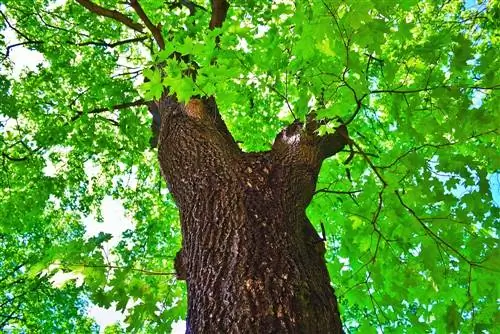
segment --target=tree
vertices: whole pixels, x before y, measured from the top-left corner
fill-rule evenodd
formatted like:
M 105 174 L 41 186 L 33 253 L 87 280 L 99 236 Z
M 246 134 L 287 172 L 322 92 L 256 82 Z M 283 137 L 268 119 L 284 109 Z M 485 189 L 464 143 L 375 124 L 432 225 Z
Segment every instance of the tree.
M 418 331 L 457 332 L 488 332 L 498 322 L 496 277 L 498 273 L 498 189 L 498 117 L 494 106 L 499 104 L 497 3 L 465 1 L 359 1 L 354 3 L 334 0 L 286 1 L 237 1 L 79 0 L 56 4 L 35 0 L 7 1 L 0 8 L 3 28 L 16 38 L 2 37 L 4 49 L 0 110 L 2 170 L 1 235 L 3 294 L 9 304 L 18 278 L 38 282 L 53 291 L 49 283 L 56 271 L 78 273 L 85 283 L 79 286 L 72 283 L 44 298 L 64 309 L 83 310 L 78 301 L 87 298 L 95 304 L 128 311 L 127 331 L 168 332 L 173 321 L 187 316 L 187 332 L 298 332 L 303 333 L 401 331 L 416 327 Z M 84 238 L 81 217 L 93 214 L 101 220 L 100 204 L 107 195 L 119 199 L 136 224 L 109 253 L 102 250 L 111 235 Z M 37 325 L 23 310 L 52 310 L 53 306 L 32 303 L 43 291 L 35 289 L 6 313 L 0 312 L 2 329 L 50 328 L 40 319 Z M 14 65 L 11 56 L 19 46 L 42 53 L 45 62 L 16 78 L 6 72 Z M 34 256 L 15 249 L 21 240 Z M 78 311 L 71 311 L 90 329 L 92 325 Z

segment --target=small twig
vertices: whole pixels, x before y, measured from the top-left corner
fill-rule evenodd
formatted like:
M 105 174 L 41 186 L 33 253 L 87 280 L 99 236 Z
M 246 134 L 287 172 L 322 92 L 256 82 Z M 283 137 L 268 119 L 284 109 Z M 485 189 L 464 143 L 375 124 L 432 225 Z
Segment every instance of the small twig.
M 344 191 L 329 190 L 328 188 L 325 188 L 314 191 L 314 195 L 315 195 L 319 193 L 324 193 L 341 194 L 345 194 L 349 195 L 358 193 L 362 192 L 362 190 Z
M 2 156 L 7 159 L 11 161 L 13 161 L 18 162 L 27 160 L 28 158 L 27 156 L 21 157 L 13 157 L 4 152 L 2 152 Z
M 492 86 L 451 86 L 441 85 L 432 87 L 428 87 L 416 89 L 401 90 L 395 89 L 388 89 L 376 90 L 370 91 L 370 94 L 379 94 L 383 93 L 400 94 L 407 94 L 423 92 L 430 91 L 441 88 L 448 89 L 461 89 L 484 90 L 495 90 L 500 89 L 500 83 Z
M 350 141 L 354 147 L 358 150 L 365 160 L 366 161 L 377 176 L 384 186 L 387 186 L 387 183 L 371 160 L 361 147 L 354 141 L 351 138 Z
M 191 16 L 194 15 L 197 9 L 201 9 L 203 11 L 207 12 L 206 8 L 191 1 L 187 0 L 178 0 L 180 1 L 170 3 L 169 6 L 170 9 L 185 7 L 189 10 Z
M 327 239 L 326 240 L 326 235 L 325 228 L 323 222 L 320 222 L 320 225 L 322 233 L 322 241 L 326 243 Z
M 97 114 L 108 111 L 115 110 L 125 109 L 130 107 L 146 105 L 152 102 L 141 99 L 135 101 L 131 102 L 124 103 L 113 106 L 109 108 L 96 108 L 87 112 L 87 114 Z M 74 115 L 71 119 L 71 121 L 74 121 L 79 118 L 85 113 L 81 111 L 78 111 L 76 115 Z
M 411 153 L 415 152 L 424 148 L 429 147 L 438 149 L 443 147 L 452 146 L 457 144 L 461 142 L 460 141 L 450 142 L 452 141 L 449 142 L 436 144 L 428 143 L 420 145 L 421 146 L 414 147 L 410 149 L 403 154 L 397 158 L 391 163 L 387 165 L 383 166 L 377 166 L 377 168 L 384 169 L 390 168 L 396 164 L 399 161 Z M 472 135 L 462 140 L 462 141 L 466 141 L 477 138 L 481 136 L 486 135 L 497 132 L 498 128 L 490 130 L 487 131 Z
M 67 265 L 65 266 L 72 267 L 103 268 L 116 269 L 127 270 L 139 272 L 143 273 L 147 275 L 164 276 L 171 275 L 175 275 L 175 272 L 166 272 L 152 271 L 144 269 L 138 268 L 128 267 L 124 267 L 113 265 L 100 265 L 78 264 L 74 264 L 72 265 Z
M 297 118 L 293 111 L 293 109 L 290 104 L 287 97 L 277 90 L 274 86 L 270 85 L 267 86 L 273 91 L 281 98 L 285 101 L 286 104 L 288 109 L 292 115 L 295 121 Z
M 114 48 L 118 46 L 130 43 L 138 42 L 146 40 L 149 36 L 139 36 L 141 37 L 137 37 L 123 40 L 110 43 L 108 43 L 104 41 L 92 41 L 77 43 L 75 43 L 71 41 L 67 41 L 66 43 L 71 44 L 73 44 L 77 46 L 82 46 L 93 45 L 106 47 L 110 48 Z
M 439 242 L 454 253 L 461 258 L 470 265 L 478 265 L 474 262 L 465 257 L 464 255 L 446 241 L 439 236 L 430 229 L 416 213 L 413 209 L 408 206 L 403 200 L 401 195 L 399 191 L 395 190 L 394 192 L 399 200 L 400 204 L 416 219 L 426 232 L 431 238 Z

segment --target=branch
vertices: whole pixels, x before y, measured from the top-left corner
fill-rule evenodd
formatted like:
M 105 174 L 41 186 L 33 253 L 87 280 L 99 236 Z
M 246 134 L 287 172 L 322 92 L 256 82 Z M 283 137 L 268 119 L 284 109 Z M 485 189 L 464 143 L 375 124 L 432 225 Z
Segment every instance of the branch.
M 421 146 L 414 147 L 410 149 L 406 152 L 397 158 L 391 163 L 385 166 L 377 166 L 377 168 L 384 169 L 390 168 L 409 154 L 417 151 L 427 147 L 430 147 L 438 149 L 443 147 L 452 146 L 457 144 L 461 142 L 460 141 L 456 141 L 454 142 L 450 142 L 438 144 L 434 144 L 428 143 L 420 145 Z M 485 135 L 498 132 L 498 127 L 497 129 L 493 129 L 488 131 L 473 135 L 464 139 L 464 141 L 466 141 Z
M 8 279 L 8 278 L 12 278 L 15 273 L 21 268 L 26 265 L 26 262 L 22 262 L 16 266 L 12 269 L 10 271 L 8 274 L 1 278 L 0 279 L 0 283 Z
M 389 320 L 385 314 L 382 308 L 381 308 L 371 292 L 371 288 L 368 283 L 369 279 L 371 275 L 371 272 L 369 272 L 368 276 L 365 282 L 366 287 L 366 291 L 368 292 L 374 313 L 378 323 L 377 330 L 377 331 L 384 332 L 383 330 L 382 321 L 381 323 L 379 316 L 379 312 L 387 321 Z
M 441 243 L 454 253 L 461 258 L 470 265 L 477 265 L 476 263 L 468 259 L 461 253 L 447 242 L 431 230 L 416 213 L 413 209 L 408 206 L 403 200 L 398 190 L 395 190 L 394 192 L 399 200 L 400 204 L 417 220 L 429 236 L 433 239 Z
M 350 124 L 355 118 L 358 114 L 362 107 L 362 101 L 366 95 L 363 95 L 359 100 L 358 98 L 355 91 L 346 83 L 346 85 L 353 93 L 354 97 L 356 101 L 356 108 L 352 115 L 348 118 L 345 122 L 346 125 Z
M 0 14 L 2 17 L 4 21 L 10 29 L 14 30 L 18 35 L 24 38 L 29 41 L 32 39 L 28 37 L 28 36 L 24 34 L 9 22 L 7 17 L 0 9 Z
M 360 153 L 382 183 L 384 187 L 387 186 L 387 183 L 371 160 L 361 147 L 355 142 L 352 140 L 350 140 L 350 144 L 352 144 Z
M 160 276 L 175 275 L 175 272 L 168 272 L 152 271 L 140 268 L 126 267 L 111 265 L 99 265 L 79 264 L 75 264 L 73 265 L 67 265 L 70 267 L 76 267 L 99 268 L 118 269 L 127 270 L 139 272 L 149 275 Z
M 72 44 L 78 46 L 83 46 L 92 45 L 101 46 L 105 47 L 112 48 L 129 43 L 139 42 L 145 40 L 149 37 L 147 36 L 140 36 L 142 37 L 137 37 L 123 40 L 110 43 L 108 43 L 104 41 L 90 41 L 86 42 L 76 43 L 69 41 L 65 43 Z
M 115 110 L 119 110 L 137 106 L 147 105 L 152 102 L 141 99 L 138 100 L 124 103 L 113 106 L 109 108 L 98 108 L 88 111 L 87 114 L 96 114 L 108 111 Z M 71 121 L 74 121 L 79 118 L 85 113 L 81 111 L 78 111 L 76 115 L 74 115 L 71 119 Z
M 316 190 L 314 194 L 323 193 L 341 194 L 346 194 L 350 195 L 362 192 L 362 190 L 345 191 L 341 191 L 331 190 L 327 188 L 323 188 L 323 189 Z
M 344 149 L 340 152 L 344 152 L 354 154 L 363 154 L 359 151 L 353 150 L 348 150 Z M 363 153 L 370 157 L 379 158 L 380 156 L 374 153 L 365 152 Z M 346 162 L 345 164 L 347 164 Z
M 324 156 L 323 159 L 334 155 L 342 150 L 346 145 L 350 144 L 351 139 L 350 139 L 348 134 L 347 127 L 342 123 L 333 134 L 328 134 L 320 138 L 319 146 L 320 144 L 320 149 Z
M 163 37 L 161 33 L 161 25 L 155 26 L 148 17 L 139 3 L 138 0 L 130 0 L 130 4 L 131 6 L 135 11 L 146 26 L 151 32 L 158 45 L 161 50 L 164 50 L 165 46 L 165 43 Z
M 0 324 L 0 329 L 5 329 L 6 325 L 8 324 L 10 320 L 14 319 L 18 320 L 22 320 L 22 318 L 15 316 L 15 314 L 18 310 L 19 311 L 21 304 L 19 303 L 15 309 L 9 314 L 0 314 L 0 317 L 2 317 L 4 318 Z
M 293 109 L 290 104 L 287 96 L 282 94 L 282 93 L 277 90 L 274 85 L 267 85 L 268 88 L 274 92 L 281 98 L 284 100 L 287 106 L 287 107 L 291 114 L 295 121 L 296 120 L 298 119 L 295 114 L 294 115 Z
M 111 10 L 100 6 L 88 0 L 76 0 L 78 3 L 90 11 L 98 15 L 110 18 L 122 23 L 132 29 L 138 32 L 142 33 L 144 27 L 140 24 L 135 22 L 130 18 L 119 12 L 115 10 Z
M 341 28 L 339 22 L 338 22 L 336 13 L 327 5 L 325 1 L 322 0 L 323 5 L 324 5 L 332 17 L 336 25 L 342 41 L 344 45 L 346 48 L 348 47 L 346 42 L 347 36 L 343 36 L 348 34 L 347 33 L 345 30 L 345 28 Z
M 224 20 L 225 20 L 229 7 L 229 3 L 225 0 L 213 0 L 211 1 L 212 13 L 209 28 L 212 30 L 218 27 L 221 27 Z
M 352 115 L 343 123 L 346 125 L 350 124 L 355 118 L 358 114 L 362 107 L 362 101 L 367 95 L 368 94 L 364 94 L 360 97 L 359 98 L 354 88 L 348 83 L 346 79 L 346 75 L 349 69 L 348 65 L 349 57 L 349 50 L 347 50 L 346 61 L 347 63 L 341 79 L 344 83 L 347 88 L 352 92 L 354 100 L 355 100 L 356 104 L 356 108 Z
M 27 156 L 23 157 L 13 157 L 4 152 L 2 152 L 2 155 L 3 157 L 9 159 L 7 160 L 18 162 L 27 160 L 28 158 Z
M 206 12 L 207 12 L 207 9 L 206 8 L 191 1 L 187 0 L 179 0 L 179 1 L 169 4 L 169 8 L 171 9 L 185 7 L 190 11 L 190 15 L 194 15 L 197 9 L 200 9 Z
M 339 33 L 346 52 L 346 61 L 345 68 L 342 74 L 341 80 L 345 85 L 352 93 L 356 104 L 356 108 L 352 115 L 348 119 L 343 122 L 343 124 L 348 125 L 353 121 L 358 114 L 362 107 L 362 101 L 368 94 L 364 94 L 359 98 L 354 88 L 348 83 L 346 79 L 346 75 L 349 70 L 350 39 L 345 28 L 340 25 L 339 21 L 335 12 L 328 6 L 324 0 L 322 0 L 323 5 L 324 5 L 332 17 Z
M 6 50 L 3 59 L 5 59 L 9 57 L 11 49 L 16 48 L 14 47 L 20 46 L 34 44 L 42 44 L 45 42 L 39 41 L 31 41 L 31 40 L 29 41 L 21 42 L 10 45 L 6 47 Z
M 416 93 L 434 90 L 440 88 L 451 89 L 455 88 L 462 89 L 485 90 L 496 90 L 500 89 L 500 84 L 487 87 L 483 86 L 451 86 L 441 85 L 432 87 L 428 87 L 417 89 L 402 90 L 394 89 L 376 90 L 370 91 L 370 94 L 379 94 L 383 93 L 400 94 L 407 94 Z
M 7 149 L 10 149 L 14 147 L 19 144 L 21 144 L 24 149 L 29 152 L 25 156 L 21 157 L 14 157 L 4 152 L 1 154 L 4 159 L 9 159 L 7 160 L 18 162 L 27 160 L 31 157 L 30 156 L 35 154 L 42 150 L 42 146 L 34 149 L 32 148 L 23 141 L 19 140 L 14 143 L 8 146 Z M 19 131 L 20 135 L 22 135 L 19 130 L 19 128 L 16 129 Z
M 138 42 L 146 40 L 149 36 L 143 36 L 139 37 L 133 38 L 110 43 L 103 41 L 90 41 L 78 43 L 71 41 L 66 41 L 65 43 L 70 45 L 81 46 L 86 46 L 90 45 L 101 46 L 109 48 L 114 48 L 121 45 L 129 43 Z M 45 43 L 44 41 L 28 40 L 30 41 L 21 42 L 17 43 L 7 46 L 5 54 L 3 60 L 9 57 L 11 49 L 20 46 L 27 45 L 36 44 L 40 45 Z
M 15 32 L 17 33 L 17 35 L 22 37 L 26 40 L 25 42 L 21 42 L 7 46 L 5 51 L 3 60 L 7 58 L 8 58 L 10 52 L 12 48 L 23 45 L 33 44 L 37 44 L 44 43 L 39 41 L 33 40 L 19 30 L 13 25 L 10 23 L 6 15 L 0 9 L 0 14 L 2 17 L 7 26 Z

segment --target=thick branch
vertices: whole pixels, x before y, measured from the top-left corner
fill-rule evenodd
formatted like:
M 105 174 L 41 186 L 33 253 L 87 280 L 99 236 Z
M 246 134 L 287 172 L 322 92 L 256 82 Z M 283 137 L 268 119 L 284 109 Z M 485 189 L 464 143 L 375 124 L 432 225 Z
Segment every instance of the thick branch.
M 223 22 L 225 19 L 229 8 L 229 4 L 227 1 L 223 0 L 213 0 L 211 1 L 212 13 L 209 28 L 212 29 L 219 27 L 221 27 Z
M 326 135 L 320 138 L 320 149 L 323 154 L 323 159 L 334 155 L 342 150 L 345 146 L 349 144 L 351 140 L 350 140 L 346 126 L 342 124 L 335 132 L 336 133 Z
M 151 32 L 159 47 L 162 51 L 165 47 L 165 44 L 161 31 L 160 25 L 156 26 L 154 25 L 146 14 L 141 6 L 138 1 L 139 0 L 130 0 L 130 4 L 135 11 L 146 26 Z
M 100 6 L 88 0 L 76 0 L 78 3 L 90 11 L 101 16 L 107 17 L 115 20 L 124 24 L 130 28 L 138 32 L 143 32 L 143 26 L 140 24 L 135 22 L 130 18 L 119 12 L 115 10 L 111 10 Z

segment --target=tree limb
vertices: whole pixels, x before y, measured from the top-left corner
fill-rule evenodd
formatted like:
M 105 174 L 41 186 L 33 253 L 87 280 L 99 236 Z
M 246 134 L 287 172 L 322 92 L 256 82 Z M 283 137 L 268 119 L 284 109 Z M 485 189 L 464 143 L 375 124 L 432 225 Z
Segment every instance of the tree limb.
M 378 178 L 382 183 L 385 188 L 388 184 L 387 183 L 378 170 L 378 169 L 373 163 L 371 160 L 364 151 L 357 143 L 352 140 L 350 142 L 361 154 L 370 167 L 374 172 Z
M 165 46 L 165 42 L 161 33 L 161 25 L 155 26 L 148 17 L 139 3 L 138 0 L 130 0 L 130 4 L 131 6 L 135 11 L 146 26 L 151 32 L 158 45 L 161 50 L 164 50 Z
M 115 10 L 111 10 L 98 5 L 88 0 L 76 0 L 78 3 L 90 11 L 98 15 L 110 18 L 122 23 L 132 29 L 138 32 L 142 33 L 144 28 L 141 24 L 135 22 L 130 18 L 119 12 Z
M 342 150 L 346 145 L 350 144 L 351 140 L 348 134 L 347 127 L 342 123 L 333 134 L 328 134 L 324 136 L 319 138 L 320 151 L 324 154 L 323 159 L 334 155 Z
M 97 114 L 108 111 L 115 110 L 125 109 L 131 107 L 138 106 L 147 105 L 152 102 L 150 101 L 146 101 L 141 98 L 135 101 L 123 103 L 121 104 L 115 105 L 109 108 L 96 108 L 87 112 L 87 114 Z M 81 111 L 78 111 L 76 115 L 74 115 L 71 119 L 71 121 L 74 121 L 79 118 L 85 113 Z
M 218 27 L 221 27 L 226 17 L 228 9 L 229 9 L 229 3 L 225 0 L 212 0 L 211 3 L 212 12 L 209 27 L 212 30 Z
M 21 304 L 17 304 L 19 305 L 9 314 L 0 314 L 0 317 L 4 318 L 0 324 L 0 329 L 5 329 L 6 325 L 8 324 L 10 320 L 14 319 L 18 320 L 22 320 L 23 319 L 16 316 L 15 317 L 15 313 L 19 311 L 20 307 Z

